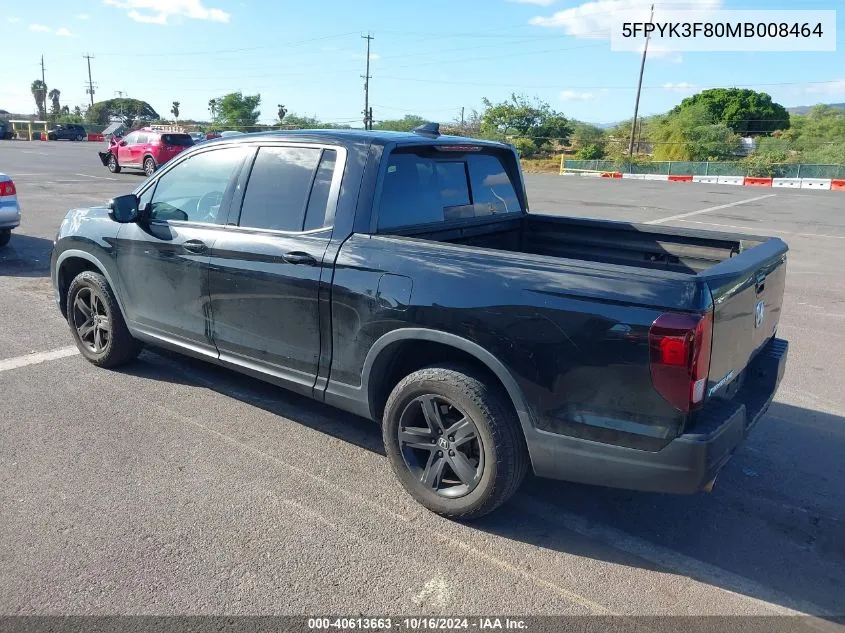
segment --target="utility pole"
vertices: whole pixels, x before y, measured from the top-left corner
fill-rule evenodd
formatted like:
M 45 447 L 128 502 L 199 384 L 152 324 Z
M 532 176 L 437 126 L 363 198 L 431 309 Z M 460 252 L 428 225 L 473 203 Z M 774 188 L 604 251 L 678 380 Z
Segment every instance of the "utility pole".
M 368 33 L 360 37 L 367 40 L 366 57 L 366 74 L 361 78 L 364 78 L 364 108 L 363 112 L 365 129 L 369 130 L 372 129 L 372 113 L 369 104 L 369 79 L 371 78 L 370 73 L 370 42 L 375 38 Z
M 639 75 L 634 111 L 628 151 L 629 160 L 632 156 L 634 147 L 635 131 L 637 122 L 642 83 L 650 35 L 646 37 Z M 649 24 L 653 24 L 654 10 L 654 3 L 651 6 L 651 14 Z
M 465 109 L 462 105 L 461 110 L 461 128 L 463 128 L 465 124 L 465 119 L 464 117 Z
M 89 79 L 87 92 L 89 93 L 90 97 L 90 105 L 93 106 L 94 102 L 94 88 L 92 80 L 91 71 L 91 60 L 93 56 L 89 54 L 82 57 L 87 60 L 88 72 Z
M 41 60 L 42 79 L 42 83 L 46 86 L 45 74 L 45 70 L 44 57 L 42 53 Z

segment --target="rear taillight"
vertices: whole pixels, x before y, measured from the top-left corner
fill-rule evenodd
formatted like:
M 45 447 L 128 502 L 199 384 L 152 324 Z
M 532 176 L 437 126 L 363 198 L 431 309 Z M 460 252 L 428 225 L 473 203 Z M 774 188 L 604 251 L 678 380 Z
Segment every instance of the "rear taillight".
M 708 379 L 710 362 L 713 324 L 713 314 L 712 310 L 702 315 L 696 315 L 676 313 L 665 313 L 656 319 L 649 330 L 650 366 L 653 386 L 672 406 L 684 412 L 688 412 L 703 402 Z
M 16 195 L 16 188 L 13 182 L 9 180 L 0 182 L 0 197 L 11 196 Z

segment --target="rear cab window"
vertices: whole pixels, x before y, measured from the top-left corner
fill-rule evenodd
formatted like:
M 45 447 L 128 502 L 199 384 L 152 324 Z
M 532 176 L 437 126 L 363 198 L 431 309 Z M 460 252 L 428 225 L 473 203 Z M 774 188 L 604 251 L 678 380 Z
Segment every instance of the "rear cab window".
M 506 168 L 505 152 L 482 148 L 477 151 L 443 151 L 432 147 L 399 148 L 389 156 L 378 209 L 378 230 L 382 232 L 419 225 L 438 223 L 467 218 L 522 213 L 523 209 L 517 192 L 521 185 L 515 181 L 516 173 Z

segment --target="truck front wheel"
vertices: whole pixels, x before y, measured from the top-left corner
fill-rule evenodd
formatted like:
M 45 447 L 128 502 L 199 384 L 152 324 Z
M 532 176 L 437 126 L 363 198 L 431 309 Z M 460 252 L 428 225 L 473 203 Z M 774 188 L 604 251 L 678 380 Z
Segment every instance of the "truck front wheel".
M 383 436 L 386 452 L 396 476 L 409 494 L 429 510 L 453 519 L 472 520 L 495 510 L 516 492 L 526 473 L 528 460 L 521 429 L 516 415 L 499 386 L 470 367 L 449 364 L 424 368 L 409 375 L 399 382 L 387 400 L 383 422 Z

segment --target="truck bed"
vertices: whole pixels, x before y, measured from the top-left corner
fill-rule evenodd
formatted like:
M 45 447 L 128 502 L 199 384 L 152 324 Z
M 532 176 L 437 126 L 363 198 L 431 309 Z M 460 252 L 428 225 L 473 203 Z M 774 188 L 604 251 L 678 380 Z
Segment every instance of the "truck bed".
M 476 247 L 661 270 L 692 274 L 700 273 L 762 243 L 763 239 L 751 238 L 733 239 L 729 236 L 675 228 L 639 225 L 619 222 L 551 216 L 532 213 L 519 218 L 465 226 L 454 226 L 404 233 L 412 237 Z

